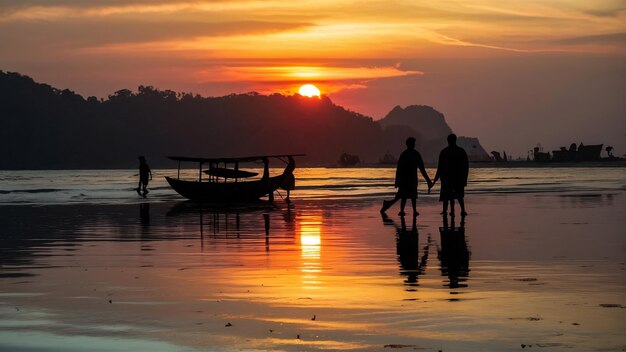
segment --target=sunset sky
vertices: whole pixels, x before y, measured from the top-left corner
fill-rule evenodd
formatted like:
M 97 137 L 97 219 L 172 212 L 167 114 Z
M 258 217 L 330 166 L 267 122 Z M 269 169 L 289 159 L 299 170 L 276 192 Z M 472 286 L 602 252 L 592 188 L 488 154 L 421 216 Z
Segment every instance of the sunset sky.
M 521 157 L 538 142 L 549 150 L 575 142 L 612 144 L 618 155 L 626 154 L 626 0 L 474 1 L 345 1 L 341 0 L 269 1 L 49 0 L 0 0 L 0 70 L 15 71 L 60 88 L 69 88 L 81 94 L 105 97 L 117 90 L 145 85 L 212 96 L 253 91 L 294 94 L 302 84 L 313 83 L 336 103 L 379 120 L 396 105 L 426 104 L 444 113 L 453 130 L 461 135 L 477 136 L 488 151 L 496 149 Z

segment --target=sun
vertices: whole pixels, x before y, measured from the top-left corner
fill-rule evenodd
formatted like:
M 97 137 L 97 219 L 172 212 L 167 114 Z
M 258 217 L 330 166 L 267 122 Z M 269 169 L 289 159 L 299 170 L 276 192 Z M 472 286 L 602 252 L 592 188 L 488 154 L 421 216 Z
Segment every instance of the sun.
M 310 98 L 315 96 L 319 98 L 321 94 L 320 90 L 315 86 L 311 84 L 305 84 L 300 87 L 299 92 L 300 95 L 305 96 Z

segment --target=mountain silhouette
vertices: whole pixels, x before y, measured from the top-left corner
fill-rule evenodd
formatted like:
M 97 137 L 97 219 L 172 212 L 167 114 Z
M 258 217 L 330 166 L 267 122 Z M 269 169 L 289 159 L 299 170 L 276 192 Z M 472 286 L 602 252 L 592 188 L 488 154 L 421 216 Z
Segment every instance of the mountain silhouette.
M 361 161 L 375 163 L 388 151 L 401 150 L 406 136 L 415 136 L 418 140 L 417 146 L 426 161 L 435 161 L 450 129 L 441 114 L 429 107 L 418 107 L 427 113 L 417 113 L 405 120 L 392 118 L 396 108 L 381 122 L 339 106 L 326 97 L 309 98 L 298 95 L 288 96 L 278 94 L 262 95 L 257 93 L 233 94 L 221 97 L 203 97 L 195 94 L 161 90 L 148 86 L 140 86 L 136 92 L 124 88 L 104 99 L 93 97 L 85 98 L 68 89 L 63 90 L 35 82 L 32 78 L 16 73 L 0 71 L 0 147 L 9 151 L 0 161 L 0 169 L 135 168 L 137 155 L 145 155 L 153 168 L 174 166 L 164 157 L 168 155 L 182 155 L 212 157 L 285 153 L 307 153 L 303 164 L 334 164 L 343 152 L 359 156 Z M 402 111 L 413 111 L 415 107 L 408 107 Z
M 402 131 L 411 130 L 424 132 L 428 133 L 416 133 L 416 147 L 428 161 L 433 161 L 433 155 L 438 155 L 439 151 L 447 146 L 446 137 L 453 132 L 445 120 L 444 115 L 440 112 L 429 106 L 421 105 L 412 105 L 405 108 L 396 106 L 382 119 L 378 122 L 385 128 L 384 132 L 387 138 L 386 144 L 390 144 L 393 139 L 398 138 Z M 471 161 L 475 161 L 490 160 L 489 155 L 480 144 L 478 138 L 459 136 L 456 144 L 465 149 Z M 397 156 L 402 150 L 404 146 L 399 145 L 391 148 Z

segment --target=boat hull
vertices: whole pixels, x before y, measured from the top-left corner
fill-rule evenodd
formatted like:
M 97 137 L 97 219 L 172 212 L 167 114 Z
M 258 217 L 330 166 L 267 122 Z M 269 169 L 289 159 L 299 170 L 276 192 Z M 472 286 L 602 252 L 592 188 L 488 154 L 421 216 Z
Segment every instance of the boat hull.
M 209 202 L 236 202 L 256 200 L 278 189 L 285 182 L 286 174 L 255 181 L 221 183 L 217 182 L 208 182 L 189 181 L 181 180 L 165 176 L 167 181 L 174 190 L 185 198 L 196 201 Z

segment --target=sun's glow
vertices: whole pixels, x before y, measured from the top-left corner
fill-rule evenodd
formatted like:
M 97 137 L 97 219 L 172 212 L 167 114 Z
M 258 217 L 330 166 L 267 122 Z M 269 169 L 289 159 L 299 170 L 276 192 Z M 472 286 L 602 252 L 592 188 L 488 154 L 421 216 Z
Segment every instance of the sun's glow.
M 299 92 L 300 95 L 310 97 L 320 97 L 321 93 L 319 89 L 315 86 L 311 84 L 305 84 L 300 87 Z
M 305 289 L 320 289 L 320 283 L 319 276 L 322 272 L 321 258 L 322 234 L 322 219 L 321 215 L 307 215 L 300 218 L 298 231 L 300 236 L 301 254 L 301 263 L 300 270 L 302 274 L 302 287 Z

